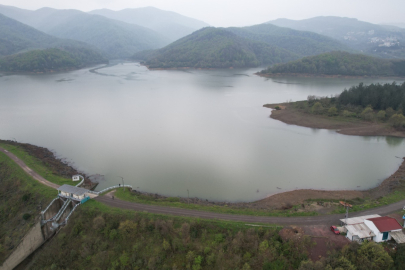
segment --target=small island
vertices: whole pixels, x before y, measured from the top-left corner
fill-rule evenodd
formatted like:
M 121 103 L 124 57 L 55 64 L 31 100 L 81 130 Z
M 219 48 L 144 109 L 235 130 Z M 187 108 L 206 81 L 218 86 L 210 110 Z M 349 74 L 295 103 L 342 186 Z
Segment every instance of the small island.
M 271 118 L 279 120 L 285 123 L 312 128 L 329 129 L 335 129 L 339 133 L 348 135 L 369 136 L 386 136 L 405 137 L 405 117 L 403 113 L 405 110 L 405 83 L 398 85 L 396 83 L 388 84 L 373 84 L 366 86 L 362 84 L 343 91 L 340 95 L 333 97 L 323 97 L 309 96 L 307 100 L 280 104 L 267 104 L 263 107 L 273 108 Z

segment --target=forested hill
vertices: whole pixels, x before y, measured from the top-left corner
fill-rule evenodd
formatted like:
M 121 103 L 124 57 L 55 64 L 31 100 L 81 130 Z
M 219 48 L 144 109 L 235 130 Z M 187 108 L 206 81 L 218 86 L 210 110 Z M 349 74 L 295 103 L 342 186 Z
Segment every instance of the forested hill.
M 16 71 L 16 65 L 12 64 L 13 68 L 8 68 L 11 63 L 20 63 L 24 62 L 24 66 L 35 66 L 35 63 L 28 64 L 30 59 L 34 60 L 33 54 L 24 54 L 24 52 L 40 49 L 53 48 L 57 48 L 61 51 L 68 53 L 69 57 L 74 58 L 78 65 L 81 66 L 103 63 L 108 61 L 98 52 L 96 48 L 82 42 L 77 41 L 60 39 L 46 34 L 12 19 L 0 14 L 0 59 L 2 60 L 2 70 Z M 15 57 L 10 57 L 6 59 L 1 58 L 2 57 L 18 54 L 22 53 L 24 56 L 19 55 Z M 65 68 L 71 68 L 70 64 Z M 30 71 L 25 68 L 24 71 Z
M 264 64 L 272 64 L 285 62 L 299 58 L 299 56 L 286 50 L 272 46 L 262 42 L 249 40 L 238 36 L 224 29 L 219 28 L 207 27 L 193 33 L 159 50 L 138 53 L 133 56 L 133 60 L 145 60 L 145 64 L 151 68 L 178 68 L 182 67 L 205 68 L 255 67 Z
M 56 37 L 66 39 L 71 39 L 88 43 L 98 48 L 104 55 L 110 59 L 121 58 L 126 58 L 141 50 L 154 49 L 160 48 L 170 43 L 170 40 L 150 29 L 140 26 L 110 19 L 99 15 L 94 15 L 76 10 L 60 10 L 48 8 L 44 8 L 34 11 L 21 9 L 0 5 L 0 13 L 4 14 L 16 20 Z
M 45 72 L 67 70 L 80 68 L 88 65 L 90 61 L 94 60 L 94 56 L 85 52 L 81 51 L 76 54 L 61 50 L 62 49 L 50 48 L 52 49 L 34 50 L 27 52 L 0 58 L 0 71 L 7 72 Z M 86 59 L 86 57 L 92 59 L 90 60 Z
M 401 58 L 405 58 L 405 29 L 393 27 L 390 28 L 385 26 L 370 23 L 351 18 L 328 16 L 322 16 L 301 20 L 278 19 L 267 23 L 282 27 L 286 27 L 301 31 L 309 31 L 333 38 L 354 49 L 363 51 L 365 53 L 384 58 L 391 58 L 396 59 Z
M 336 51 L 353 51 L 353 50 L 334 39 L 315 33 L 307 31 L 299 31 L 284 27 L 280 27 L 270 24 L 263 24 L 247 27 L 231 27 L 226 29 L 239 36 L 253 40 L 259 41 L 288 50 L 302 57 L 315 55 L 327 52 Z
M 295 74 L 333 75 L 356 76 L 405 76 L 405 60 L 389 60 L 358 54 L 352 54 L 345 52 L 332 52 L 316 56 L 308 57 L 295 61 L 284 64 L 279 64 L 262 71 L 261 74 L 276 74 L 280 73 Z

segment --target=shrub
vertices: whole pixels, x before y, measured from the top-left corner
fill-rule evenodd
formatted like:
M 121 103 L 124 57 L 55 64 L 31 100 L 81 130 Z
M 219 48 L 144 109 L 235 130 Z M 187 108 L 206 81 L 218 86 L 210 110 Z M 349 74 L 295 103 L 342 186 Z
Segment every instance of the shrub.
M 167 201 L 172 202 L 180 202 L 180 199 L 176 197 L 170 197 L 166 199 Z
M 346 117 L 355 117 L 356 115 L 356 113 L 348 111 L 349 110 L 344 110 L 343 112 L 343 116 Z
M 276 110 L 280 110 L 282 109 L 278 106 L 276 106 L 275 108 Z
M 389 121 L 393 127 L 398 128 L 404 128 L 405 126 L 405 116 L 401 114 L 394 114 L 389 120 Z
M 336 116 L 338 113 L 338 111 L 336 107 L 334 106 L 333 106 L 329 108 L 328 113 L 329 116 Z
M 321 103 L 320 102 L 316 102 L 312 107 L 312 113 L 317 114 L 321 114 L 323 110 L 323 107 Z
M 371 106 L 368 106 L 362 111 L 361 116 L 364 120 L 369 120 L 369 121 L 373 119 L 374 118 L 374 114 L 373 110 Z
M 23 218 L 24 220 L 28 220 L 31 216 L 29 213 L 25 213 L 24 215 L 23 213 Z
M 382 110 L 380 110 L 377 114 L 377 118 L 380 120 L 384 120 L 386 116 L 386 111 Z

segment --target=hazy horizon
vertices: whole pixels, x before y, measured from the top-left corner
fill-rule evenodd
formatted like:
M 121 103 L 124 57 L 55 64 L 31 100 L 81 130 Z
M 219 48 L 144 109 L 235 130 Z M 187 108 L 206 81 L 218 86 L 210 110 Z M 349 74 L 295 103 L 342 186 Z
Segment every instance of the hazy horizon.
M 394 23 L 405 23 L 403 16 L 403 10 L 405 10 L 405 1 L 401 0 L 388 0 L 383 2 L 374 0 L 359 0 L 355 2 L 347 0 L 343 0 L 339 2 L 328 0 L 309 0 L 304 2 L 299 0 L 289 0 L 285 1 L 275 0 L 263 1 L 265 0 L 253 0 L 246 2 L 239 2 L 235 5 L 235 1 L 225 0 L 220 2 L 209 0 L 204 1 L 174 0 L 165 1 L 161 0 L 140 0 L 135 2 L 127 0 L 95 0 L 85 1 L 72 0 L 67 2 L 59 0 L 39 0 L 34 2 L 25 0 L 1 0 L 0 4 L 30 10 L 36 10 L 45 7 L 60 9 L 76 9 L 86 12 L 97 9 L 103 9 L 120 10 L 128 8 L 135 8 L 154 7 L 163 10 L 175 12 L 188 17 L 203 21 L 215 27 L 244 26 L 258 24 L 268 21 L 283 18 L 298 20 L 306 19 L 319 16 L 334 16 L 354 18 L 359 20 L 377 24 L 382 24 L 387 22 Z

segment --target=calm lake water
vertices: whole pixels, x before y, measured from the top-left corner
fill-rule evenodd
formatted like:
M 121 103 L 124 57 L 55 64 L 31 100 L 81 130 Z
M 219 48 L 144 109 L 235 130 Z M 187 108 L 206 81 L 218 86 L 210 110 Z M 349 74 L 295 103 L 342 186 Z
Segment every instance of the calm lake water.
M 384 137 L 360 137 L 341 135 L 333 131 L 312 129 L 289 125 L 269 118 L 270 109 L 262 108 L 263 104 L 306 99 L 308 95 L 333 95 L 362 81 L 366 83 L 393 81 L 354 79 L 295 78 L 266 79 L 253 75 L 256 69 L 208 71 L 150 71 L 136 63 L 126 63 L 96 70 L 92 72 L 88 69 L 64 73 L 42 75 L 13 75 L 0 77 L 0 138 L 16 140 L 46 147 L 73 162 L 76 167 L 88 174 L 102 174 L 105 178 L 99 185 L 98 189 L 122 182 L 118 176 L 124 177 L 124 182 L 142 191 L 158 193 L 171 196 L 187 196 L 187 188 L 191 197 L 198 197 L 210 200 L 251 201 L 279 192 L 303 188 L 330 189 L 364 189 L 376 186 L 398 168 L 405 153 L 405 143 L 403 139 Z

